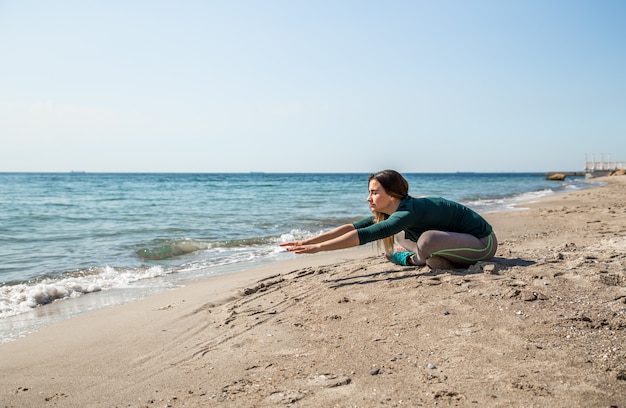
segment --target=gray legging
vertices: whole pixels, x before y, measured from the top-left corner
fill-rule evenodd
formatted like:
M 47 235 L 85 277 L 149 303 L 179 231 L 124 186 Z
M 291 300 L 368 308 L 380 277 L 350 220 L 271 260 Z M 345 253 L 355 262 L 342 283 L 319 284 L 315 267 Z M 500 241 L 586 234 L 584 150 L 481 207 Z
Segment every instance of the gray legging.
M 467 265 L 472 265 L 479 261 L 486 261 L 491 259 L 495 255 L 497 248 L 497 240 L 495 234 L 493 233 L 486 237 L 480 239 L 470 234 L 430 230 L 423 233 L 416 243 L 404 237 L 404 232 L 395 235 L 396 242 L 405 249 L 416 253 L 412 258 L 413 263 L 417 265 L 424 265 L 427 259 L 433 256 L 440 256 L 456 264 Z

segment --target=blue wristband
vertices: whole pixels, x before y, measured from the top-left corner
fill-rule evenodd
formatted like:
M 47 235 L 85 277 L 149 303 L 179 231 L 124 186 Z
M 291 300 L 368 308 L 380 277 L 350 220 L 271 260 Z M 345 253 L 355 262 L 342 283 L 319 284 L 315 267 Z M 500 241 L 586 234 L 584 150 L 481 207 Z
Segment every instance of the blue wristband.
M 409 266 L 413 264 L 410 261 L 410 259 L 414 254 L 415 253 L 408 251 L 403 251 L 399 252 L 395 252 L 387 257 L 388 260 L 395 264 L 402 266 Z

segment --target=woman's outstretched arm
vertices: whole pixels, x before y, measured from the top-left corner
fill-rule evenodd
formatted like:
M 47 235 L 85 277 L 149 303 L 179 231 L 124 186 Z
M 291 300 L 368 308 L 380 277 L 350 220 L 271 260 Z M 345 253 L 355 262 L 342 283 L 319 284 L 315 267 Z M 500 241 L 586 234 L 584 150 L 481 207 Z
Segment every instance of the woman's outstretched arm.
M 294 252 L 298 254 L 319 252 L 347 248 L 359 245 L 359 238 L 355 227 L 351 224 L 346 224 L 311 238 L 305 240 L 288 242 L 281 244 L 282 247 L 286 247 L 287 251 Z

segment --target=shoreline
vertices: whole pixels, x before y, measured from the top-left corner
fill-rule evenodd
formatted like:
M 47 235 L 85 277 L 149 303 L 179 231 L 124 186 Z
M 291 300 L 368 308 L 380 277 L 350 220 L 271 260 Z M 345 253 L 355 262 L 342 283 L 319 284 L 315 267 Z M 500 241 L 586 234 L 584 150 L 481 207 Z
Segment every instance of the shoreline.
M 202 273 L 209 276 L 185 276 L 176 272 L 170 272 L 150 278 L 136 281 L 133 287 L 124 286 L 90 292 L 75 297 L 73 285 L 77 284 L 71 276 L 66 284 L 64 275 L 49 282 L 23 282 L 19 285 L 34 285 L 22 290 L 26 293 L 11 293 L 7 295 L 15 299 L 26 297 L 29 302 L 40 302 L 39 298 L 58 297 L 58 299 L 44 300 L 45 304 L 40 304 L 28 310 L 0 319 L 0 329 L 2 334 L 0 344 L 14 341 L 51 324 L 105 308 L 136 301 L 146 297 L 176 289 L 196 280 L 200 281 L 224 274 L 231 274 L 266 265 L 273 265 L 286 261 L 279 256 L 277 260 L 260 259 L 250 263 L 235 264 L 208 269 Z M 483 209 L 484 203 L 474 210 L 484 215 L 489 214 L 514 211 L 524 208 L 524 203 L 556 195 L 566 194 L 570 191 L 558 189 L 547 195 L 542 190 L 514 195 L 492 203 Z M 585 187 L 577 187 L 575 191 L 593 188 L 599 181 L 593 180 Z M 99 282 L 78 282 L 79 287 L 88 287 L 93 284 L 100 286 Z M 42 284 L 51 288 L 47 289 L 38 288 Z M 94 280 L 99 275 L 93 275 L 90 279 Z M 108 266 L 101 268 L 106 271 Z M 17 307 L 14 303 L 10 307 Z
M 196 406 L 221 403 L 225 406 L 247 406 L 408 405 L 442 403 L 463 406 L 546 405 L 626 405 L 626 305 L 624 240 L 626 235 L 625 179 L 613 176 L 602 186 L 544 197 L 535 202 L 520 204 L 528 211 L 509 211 L 484 214 L 498 235 L 500 246 L 495 260 L 466 270 L 444 271 L 398 267 L 382 260 L 373 245 L 313 255 L 188 283 L 184 287 L 62 320 L 0 347 L 2 382 L 0 394 L 6 396 L 5 406 Z

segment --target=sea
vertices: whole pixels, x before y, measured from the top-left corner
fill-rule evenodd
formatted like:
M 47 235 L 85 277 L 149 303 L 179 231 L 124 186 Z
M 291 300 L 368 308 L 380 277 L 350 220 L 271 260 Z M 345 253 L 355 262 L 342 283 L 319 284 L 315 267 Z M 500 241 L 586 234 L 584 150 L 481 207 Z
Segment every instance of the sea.
M 15 340 L 53 322 L 114 305 L 129 302 L 184 285 L 189 282 L 291 259 L 296 256 L 279 247 L 280 243 L 308 237 L 342 224 L 352 222 L 369 215 L 367 174 L 353 173 L 288 174 L 268 173 L 202 174 L 72 173 L 0 173 L 0 343 Z M 596 184 L 581 177 L 569 177 L 563 182 L 547 181 L 543 173 L 417 173 L 404 175 L 410 183 L 410 195 L 440 196 L 460 202 L 482 213 L 519 210 L 516 205 L 550 195 L 586 188 Z

